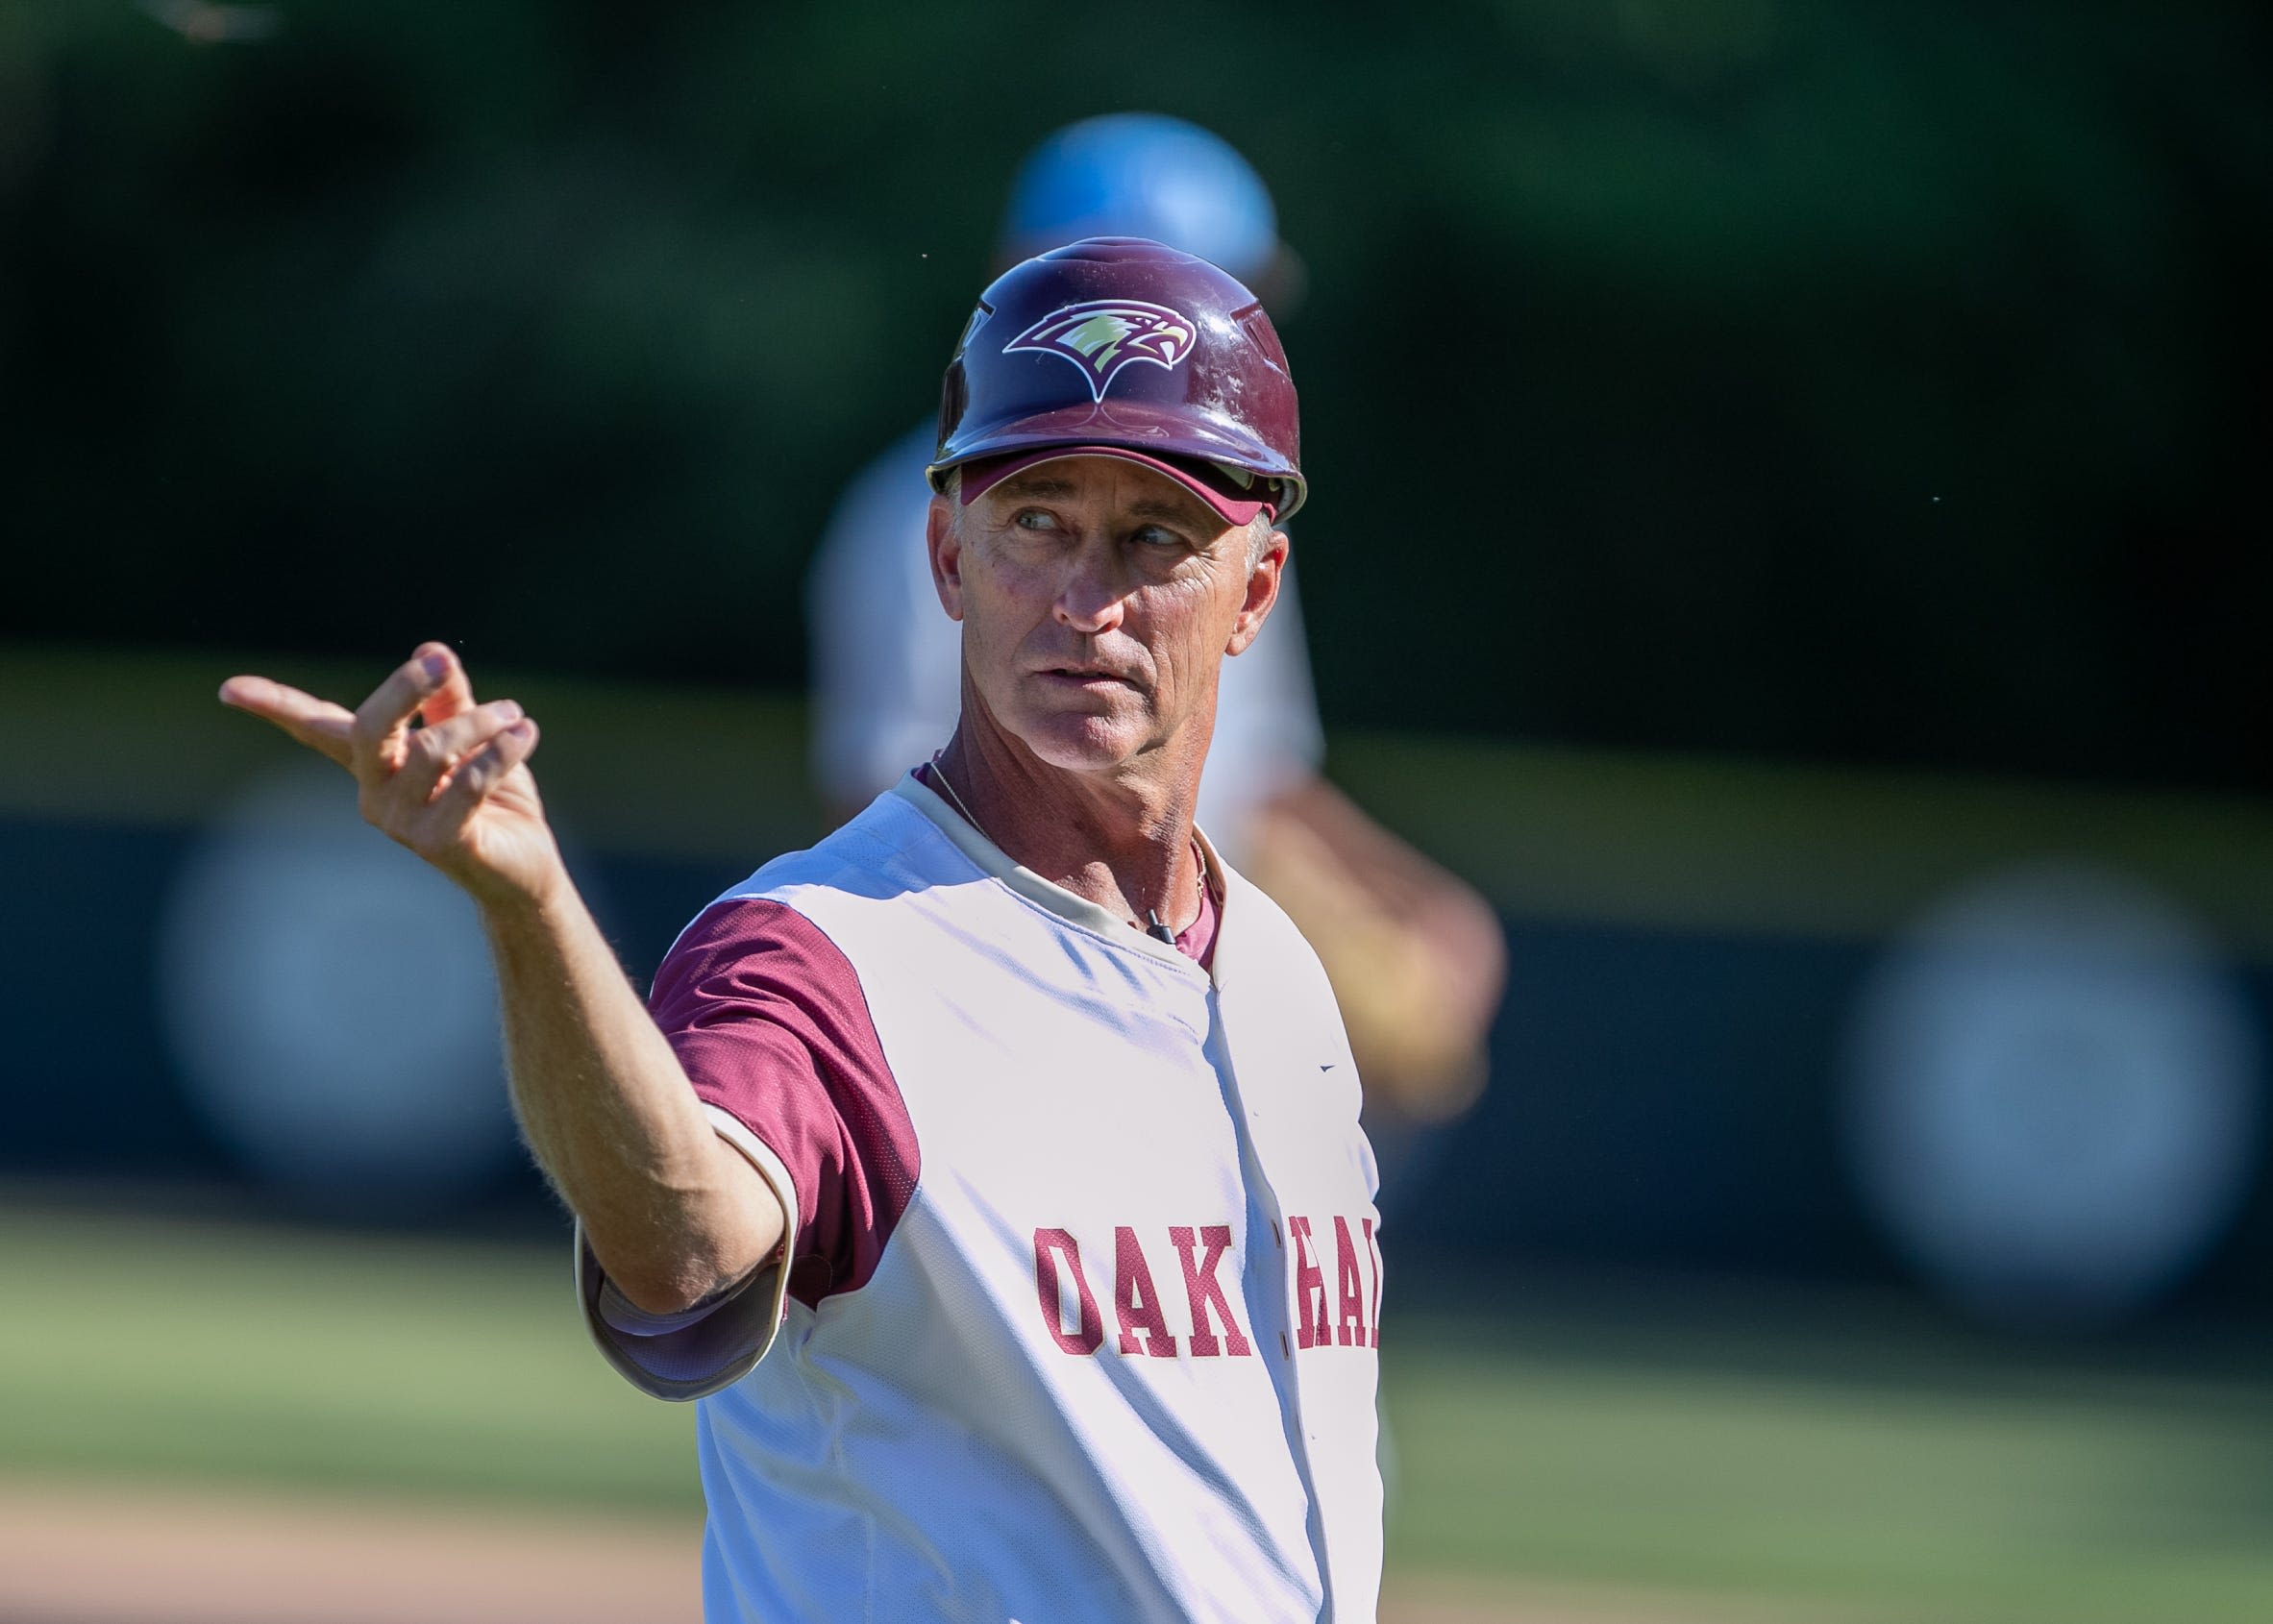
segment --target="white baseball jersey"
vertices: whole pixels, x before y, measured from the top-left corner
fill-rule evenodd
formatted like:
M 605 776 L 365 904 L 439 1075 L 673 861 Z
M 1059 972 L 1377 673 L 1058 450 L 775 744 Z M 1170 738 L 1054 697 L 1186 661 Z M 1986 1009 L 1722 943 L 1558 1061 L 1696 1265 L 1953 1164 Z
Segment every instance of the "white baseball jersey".
M 1324 973 L 1282 912 L 1207 852 L 1221 883 L 1210 969 L 1010 861 L 911 775 L 819 847 L 774 861 L 699 916 L 658 972 L 652 1004 L 720 1132 L 758 1167 L 792 1213 L 785 1256 L 720 1308 L 666 1318 L 627 1310 L 579 1244 L 581 1294 L 600 1347 L 643 1390 L 700 1400 L 706 1617 L 722 1620 L 947 1620 L 1052 1624 L 1372 1619 L 1380 1573 L 1382 1498 L 1373 1451 L 1381 1265 L 1372 1156 L 1358 1126 L 1359 1084 Z
M 960 628 L 941 608 L 929 572 L 925 535 L 929 489 L 923 471 L 933 450 L 933 430 L 927 424 L 898 442 L 848 485 L 817 554 L 808 581 L 807 624 L 813 643 L 814 773 L 832 804 L 858 805 L 948 742 L 960 714 Z M 1253 811 L 1281 790 L 1318 772 L 1324 751 L 1294 574 L 1290 568 L 1272 614 L 1248 651 L 1223 663 L 1216 725 L 1197 816 L 1237 861 Z

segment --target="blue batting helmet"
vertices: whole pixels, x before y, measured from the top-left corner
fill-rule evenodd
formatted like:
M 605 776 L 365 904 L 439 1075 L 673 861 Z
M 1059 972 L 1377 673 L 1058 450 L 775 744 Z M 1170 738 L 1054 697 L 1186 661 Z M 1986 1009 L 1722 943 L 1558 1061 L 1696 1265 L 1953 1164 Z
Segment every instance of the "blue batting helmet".
M 1131 112 L 1092 117 L 1059 130 L 1031 153 L 1015 178 L 1001 234 L 1001 258 L 1011 264 L 1075 239 L 1105 236 L 1150 238 L 1212 262 L 1244 282 L 1254 283 L 1270 269 L 1279 251 L 1274 209 L 1269 192 L 1253 168 L 1226 142 L 1197 125 L 1166 115 Z

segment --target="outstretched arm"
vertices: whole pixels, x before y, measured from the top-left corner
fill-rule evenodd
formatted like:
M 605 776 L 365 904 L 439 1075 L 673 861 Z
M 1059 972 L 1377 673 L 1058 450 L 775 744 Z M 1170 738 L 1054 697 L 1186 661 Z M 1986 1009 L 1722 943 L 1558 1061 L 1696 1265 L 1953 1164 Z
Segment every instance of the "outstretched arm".
M 221 686 L 222 702 L 264 718 L 355 776 L 364 818 L 455 880 L 477 903 L 497 965 L 513 1104 L 532 1154 L 580 1218 L 598 1261 L 629 1301 L 652 1313 L 678 1312 L 752 1274 L 778 1245 L 786 1224 L 780 1199 L 751 1164 L 716 1135 L 673 1051 L 641 1004 L 566 873 L 527 764 L 539 733 L 512 700 L 476 703 L 463 667 L 446 645 L 428 643 L 354 711 L 261 677 L 235 677 Z

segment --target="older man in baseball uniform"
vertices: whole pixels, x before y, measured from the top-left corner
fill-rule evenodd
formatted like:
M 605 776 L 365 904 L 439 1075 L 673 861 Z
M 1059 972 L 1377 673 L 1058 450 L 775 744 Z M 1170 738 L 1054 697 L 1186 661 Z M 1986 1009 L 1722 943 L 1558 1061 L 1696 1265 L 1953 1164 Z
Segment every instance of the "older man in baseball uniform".
M 1436 1129 L 1471 1104 L 1485 1080 L 1485 1043 L 1504 977 L 1504 944 L 1495 915 L 1473 891 L 1369 817 L 1322 775 L 1325 744 L 1313 687 L 1296 569 L 1287 569 L 1267 628 L 1223 675 L 1197 816 L 1218 847 L 1284 906 L 1321 950 L 1365 1074 L 1367 1131 L 1383 1160 L 1392 1203 L 1425 1166 Z M 936 424 L 927 421 L 888 447 L 846 487 L 812 562 L 808 584 L 814 776 L 828 802 L 848 816 L 947 741 L 960 717 L 960 627 L 941 614 L 926 554 L 926 465 L 935 449 Z M 1276 210 L 1262 176 L 1223 137 L 1178 117 L 1128 111 L 1082 119 L 1048 135 L 1018 168 L 998 239 L 998 271 L 1080 236 L 1145 236 L 1211 261 L 1255 291 L 1282 322 L 1303 281 L 1299 258 L 1278 238 Z
M 351 768 L 372 821 L 456 877 L 479 902 L 500 968 L 513 1092 L 531 1147 L 577 1215 L 583 1306 L 606 1357 L 646 1391 L 700 1400 L 706 1612 L 712 1620 L 1354 1620 L 1373 1615 L 1382 1549 L 1373 1421 L 1381 1282 L 1373 1161 L 1357 1124 L 1359 1082 L 1323 972 L 1283 914 L 1224 863 L 1192 821 L 1223 659 L 1247 650 L 1272 609 L 1288 551 L 1277 524 L 1302 503 L 1295 391 L 1269 317 L 1227 273 L 1154 242 L 1105 237 L 1059 249 L 1004 273 L 975 308 L 946 377 L 927 543 L 939 602 L 962 628 L 961 718 L 949 743 L 817 848 L 774 860 L 698 916 L 660 968 L 648 1009 L 630 989 L 561 867 L 526 765 L 536 729 L 509 700 L 479 703 L 448 650 L 429 644 L 354 713 L 256 677 L 233 678 L 222 694 Z

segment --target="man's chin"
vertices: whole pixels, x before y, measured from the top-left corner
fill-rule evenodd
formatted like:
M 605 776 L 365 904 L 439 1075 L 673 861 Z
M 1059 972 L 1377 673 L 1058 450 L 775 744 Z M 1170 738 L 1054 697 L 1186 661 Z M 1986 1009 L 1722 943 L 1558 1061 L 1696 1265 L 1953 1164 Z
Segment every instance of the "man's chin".
M 1035 719 L 1019 732 L 1024 745 L 1041 762 L 1067 772 L 1092 773 L 1115 770 L 1139 752 L 1145 742 L 1141 730 L 1124 719 L 1104 715 L 1062 712 Z

